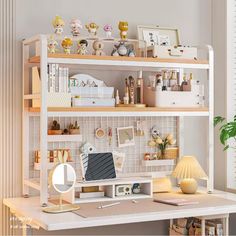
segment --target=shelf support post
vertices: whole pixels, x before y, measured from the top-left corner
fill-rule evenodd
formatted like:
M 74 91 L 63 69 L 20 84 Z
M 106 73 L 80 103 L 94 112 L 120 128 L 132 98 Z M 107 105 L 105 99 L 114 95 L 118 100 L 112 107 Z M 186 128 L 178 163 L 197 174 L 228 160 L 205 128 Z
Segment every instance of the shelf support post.
M 41 157 L 40 164 L 41 162 L 40 169 L 40 202 L 42 206 L 46 206 L 48 202 L 48 183 L 47 162 L 47 131 L 48 127 L 47 122 L 48 122 L 47 111 L 47 94 L 48 90 L 47 83 L 47 75 L 48 77 L 47 68 L 47 37 L 43 35 L 40 35 L 40 48 L 41 58 L 40 62 L 41 88 L 41 93 L 40 114 L 40 149 Z

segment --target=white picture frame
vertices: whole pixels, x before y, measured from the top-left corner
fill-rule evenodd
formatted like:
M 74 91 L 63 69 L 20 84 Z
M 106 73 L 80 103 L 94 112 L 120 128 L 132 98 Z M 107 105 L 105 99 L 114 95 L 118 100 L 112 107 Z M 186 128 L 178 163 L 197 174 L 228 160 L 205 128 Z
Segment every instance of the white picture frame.
M 134 132 L 134 127 L 132 126 L 128 126 L 130 127 L 125 127 L 117 128 L 118 145 L 118 147 L 122 147 L 133 146 L 135 145 Z
M 152 26 L 138 25 L 137 27 L 138 35 L 138 39 L 146 41 L 147 47 L 154 46 L 154 45 L 167 46 L 176 46 L 180 45 L 180 43 L 179 30 L 175 28 L 169 28 L 156 26 Z

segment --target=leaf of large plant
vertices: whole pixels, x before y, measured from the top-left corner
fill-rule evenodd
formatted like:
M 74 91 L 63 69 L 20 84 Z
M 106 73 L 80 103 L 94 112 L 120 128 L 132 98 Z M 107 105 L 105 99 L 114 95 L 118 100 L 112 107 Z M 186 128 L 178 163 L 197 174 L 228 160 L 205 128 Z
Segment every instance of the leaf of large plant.
M 216 116 L 214 119 L 214 126 L 215 126 L 220 123 L 221 123 L 226 119 L 220 116 Z
M 226 141 L 229 139 L 229 135 L 227 131 L 228 130 L 222 129 L 220 135 L 220 140 L 223 145 L 225 145 Z

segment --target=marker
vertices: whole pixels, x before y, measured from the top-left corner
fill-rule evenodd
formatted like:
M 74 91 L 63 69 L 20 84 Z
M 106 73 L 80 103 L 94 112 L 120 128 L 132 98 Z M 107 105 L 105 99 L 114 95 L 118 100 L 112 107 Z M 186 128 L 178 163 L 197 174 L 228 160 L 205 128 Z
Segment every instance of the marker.
M 113 203 L 106 205 L 101 205 L 97 208 L 100 209 L 101 209 L 114 206 L 117 205 L 121 204 L 119 203 L 121 202 L 115 202 L 117 203 Z

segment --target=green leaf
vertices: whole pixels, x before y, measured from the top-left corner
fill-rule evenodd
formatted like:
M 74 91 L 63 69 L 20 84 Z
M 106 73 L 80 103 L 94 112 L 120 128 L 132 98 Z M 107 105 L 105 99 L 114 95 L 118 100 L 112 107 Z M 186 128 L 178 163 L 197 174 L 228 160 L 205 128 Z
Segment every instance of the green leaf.
M 220 123 L 221 123 L 226 119 L 220 116 L 216 116 L 214 119 L 214 126 L 215 126 Z
M 229 147 L 229 145 L 228 145 L 224 147 L 223 151 L 226 151 Z
M 226 141 L 230 138 L 228 132 L 224 129 L 222 129 L 220 135 L 220 140 L 223 145 L 225 145 Z

